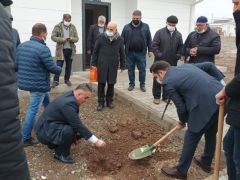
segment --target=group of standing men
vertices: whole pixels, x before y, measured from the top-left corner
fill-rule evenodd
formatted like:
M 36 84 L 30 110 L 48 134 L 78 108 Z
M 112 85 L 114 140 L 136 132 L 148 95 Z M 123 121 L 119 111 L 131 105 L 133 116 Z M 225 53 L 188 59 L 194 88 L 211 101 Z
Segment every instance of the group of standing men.
M 105 83 L 108 83 L 108 90 L 106 96 L 107 105 L 111 108 L 113 107 L 112 103 L 113 89 L 116 79 L 116 65 L 110 65 L 108 60 L 98 61 L 103 54 L 108 57 L 113 55 L 109 52 L 114 52 L 116 55 L 120 53 L 121 70 L 126 57 L 126 68 L 128 69 L 129 85 L 128 90 L 131 91 L 135 89 L 135 67 L 137 66 L 139 73 L 140 90 L 145 93 L 146 89 L 145 87 L 146 71 L 146 54 L 150 57 L 154 56 L 154 62 L 163 61 L 169 62 L 171 66 L 176 66 L 179 59 L 180 60 L 184 60 L 190 63 L 209 62 L 214 62 L 214 56 L 219 53 L 221 47 L 220 36 L 209 28 L 207 18 L 203 16 L 199 17 L 196 22 L 196 30 L 190 33 L 185 43 L 183 45 L 182 34 L 177 30 L 178 18 L 175 16 L 169 16 L 166 21 L 166 26 L 156 32 L 152 41 L 149 25 L 141 21 L 142 15 L 141 11 L 135 10 L 132 14 L 132 21 L 124 27 L 120 37 L 117 31 L 112 33 L 108 33 L 108 28 L 106 28 L 106 32 L 104 32 L 103 23 L 106 19 L 101 16 L 99 17 L 98 24 L 91 26 L 88 36 L 88 54 L 92 53 L 92 66 L 97 66 L 99 71 L 98 73 L 99 79 L 98 110 L 101 111 L 104 106 L 105 98 L 104 91 Z M 109 44 L 109 48 L 114 46 L 114 41 L 112 42 L 110 38 L 116 36 L 124 42 L 120 44 L 120 48 L 113 51 L 105 52 L 99 51 L 99 49 L 103 44 L 98 45 L 101 38 L 97 39 L 96 37 L 102 33 L 108 40 Z M 162 93 L 162 100 L 165 101 L 169 98 L 161 84 L 157 83 L 156 78 L 154 78 L 153 81 L 152 93 L 154 98 L 154 103 L 159 105 Z

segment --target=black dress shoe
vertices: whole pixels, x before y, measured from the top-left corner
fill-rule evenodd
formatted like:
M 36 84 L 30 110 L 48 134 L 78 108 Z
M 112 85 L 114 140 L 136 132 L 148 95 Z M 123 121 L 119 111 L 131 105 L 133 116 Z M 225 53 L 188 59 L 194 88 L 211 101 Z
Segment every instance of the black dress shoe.
M 70 87 L 71 85 L 72 87 L 72 83 L 69 81 L 65 81 L 65 84 Z
M 113 103 L 112 102 L 108 102 L 107 104 L 107 108 L 108 107 L 111 109 L 115 108 L 114 107 Z
M 212 167 L 207 165 L 202 162 L 200 158 L 194 157 L 193 160 L 195 164 L 199 166 L 202 170 L 208 173 L 211 173 L 212 169 Z
M 185 180 L 187 179 L 187 175 L 180 173 L 176 167 L 171 168 L 165 167 L 166 168 L 162 168 L 161 171 L 163 174 L 169 177 L 178 179 Z
M 104 104 L 100 103 L 99 102 L 97 109 L 97 111 L 102 111 L 104 107 Z
M 32 146 L 37 144 L 40 142 L 38 140 L 31 137 L 31 138 L 23 141 L 24 147 Z
M 54 81 L 52 84 L 51 88 L 54 88 L 58 86 L 59 84 L 59 82 L 58 81 Z
M 71 157 L 70 155 L 66 156 L 60 155 L 55 154 L 54 157 L 56 159 L 60 161 L 61 162 L 71 164 L 75 163 L 75 162 Z
M 145 86 L 141 86 L 140 88 L 142 92 L 146 92 L 146 90 Z
M 129 85 L 128 90 L 128 91 L 132 91 L 134 88 L 134 86 L 133 85 Z

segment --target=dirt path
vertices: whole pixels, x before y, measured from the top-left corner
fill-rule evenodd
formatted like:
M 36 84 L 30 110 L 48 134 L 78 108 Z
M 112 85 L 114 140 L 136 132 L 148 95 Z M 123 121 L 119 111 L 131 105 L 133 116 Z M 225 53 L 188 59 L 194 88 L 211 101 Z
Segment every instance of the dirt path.
M 71 150 L 73 158 L 75 159 L 77 163 L 70 165 L 63 164 L 53 159 L 53 151 L 49 150 L 47 147 L 40 144 L 34 147 L 30 147 L 26 148 L 26 152 L 28 158 L 31 175 L 34 179 L 72 180 L 85 179 L 100 179 L 109 180 L 113 179 L 120 180 L 124 179 L 131 180 L 149 179 L 158 180 L 169 180 L 160 171 L 161 167 L 166 166 L 173 166 L 177 163 L 182 146 L 182 140 L 174 136 L 174 135 L 161 145 L 160 151 L 157 151 L 153 156 L 140 161 L 133 161 L 128 159 L 128 153 L 132 150 L 146 144 L 153 143 L 164 135 L 166 131 L 151 121 L 143 118 L 137 114 L 131 107 L 128 107 L 120 102 L 115 102 L 116 107 L 112 110 L 105 108 L 103 112 L 96 112 L 96 98 L 94 95 L 89 101 L 80 107 L 81 116 L 84 123 L 99 137 L 103 138 L 107 143 L 107 148 L 104 150 L 99 150 L 93 147 L 87 142 L 84 140 L 79 140 L 77 146 L 73 145 Z M 208 175 L 192 164 L 189 173 L 189 180 L 202 179 L 208 176 Z M 20 99 L 21 117 L 25 116 L 25 109 L 27 105 L 27 100 Z

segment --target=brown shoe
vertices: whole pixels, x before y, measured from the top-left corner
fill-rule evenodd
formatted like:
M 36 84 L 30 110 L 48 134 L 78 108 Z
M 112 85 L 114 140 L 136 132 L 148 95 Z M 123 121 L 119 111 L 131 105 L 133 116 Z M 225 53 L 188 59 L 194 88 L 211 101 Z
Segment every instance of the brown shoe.
M 177 168 L 175 167 L 170 168 L 166 167 L 165 167 L 161 169 L 161 172 L 165 175 L 169 177 L 178 179 L 185 180 L 187 179 L 187 175 L 185 175 L 179 172 Z
M 154 99 L 153 102 L 155 104 L 160 104 L 160 99 Z
M 212 167 L 204 164 L 199 158 L 195 157 L 194 156 L 193 160 L 195 164 L 199 166 L 202 170 L 208 173 L 211 173 L 212 169 Z

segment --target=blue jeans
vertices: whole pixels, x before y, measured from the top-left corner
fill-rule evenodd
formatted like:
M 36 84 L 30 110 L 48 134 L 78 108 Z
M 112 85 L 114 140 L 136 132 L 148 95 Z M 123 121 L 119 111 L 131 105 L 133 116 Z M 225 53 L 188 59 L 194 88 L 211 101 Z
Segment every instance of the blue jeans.
M 239 128 L 235 128 L 231 126 L 228 131 L 224 138 L 223 143 L 223 150 L 224 150 L 227 162 L 227 166 L 228 180 L 240 180 L 240 139 L 239 141 L 240 135 L 240 130 Z
M 146 70 L 146 55 L 145 53 L 137 52 L 129 52 L 127 55 L 127 63 L 128 71 L 129 81 L 130 81 L 129 85 L 134 86 L 135 86 L 135 67 L 137 64 L 137 67 L 139 71 L 139 75 L 140 87 L 145 86 Z
M 50 102 L 50 97 L 49 92 L 44 93 L 40 92 L 31 92 L 30 99 L 30 100 L 27 113 L 25 118 L 21 133 L 22 133 L 23 140 L 26 140 L 31 138 L 31 133 L 35 122 L 36 116 L 42 104 L 43 104 L 45 108 Z

